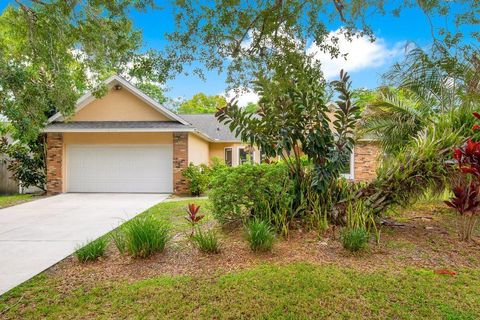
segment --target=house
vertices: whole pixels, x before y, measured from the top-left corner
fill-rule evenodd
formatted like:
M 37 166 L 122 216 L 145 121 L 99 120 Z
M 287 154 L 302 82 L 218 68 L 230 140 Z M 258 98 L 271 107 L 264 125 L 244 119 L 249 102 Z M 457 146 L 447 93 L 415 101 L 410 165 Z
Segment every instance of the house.
M 229 165 L 235 166 L 247 161 L 260 162 L 261 154 L 243 143 L 226 126 L 218 123 L 213 114 L 201 115 L 178 115 L 165 108 L 127 81 L 118 76 L 113 76 L 106 80 L 108 91 L 104 97 L 97 99 L 89 92 L 78 100 L 74 114 L 66 120 L 60 112 L 51 117 L 44 131 L 47 137 L 47 154 L 46 158 L 47 180 L 47 191 L 51 194 L 70 192 L 104 192 L 187 193 L 187 183 L 181 172 L 190 163 L 196 164 L 207 163 L 214 157 L 219 158 Z M 351 158 L 350 170 L 347 174 L 349 178 L 357 180 L 368 180 L 374 176 L 378 149 L 373 141 L 363 140 L 357 144 Z

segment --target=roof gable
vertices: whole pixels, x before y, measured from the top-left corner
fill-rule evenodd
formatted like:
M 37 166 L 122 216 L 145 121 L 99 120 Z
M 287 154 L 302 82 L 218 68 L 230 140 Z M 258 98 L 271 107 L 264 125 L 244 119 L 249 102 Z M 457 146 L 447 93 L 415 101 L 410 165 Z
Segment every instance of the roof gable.
M 109 95 L 111 90 L 117 86 L 121 87 L 121 91 L 125 90 L 130 94 L 141 101 L 142 105 L 150 107 L 157 113 L 159 113 L 159 117 L 153 117 L 152 120 L 177 121 L 188 126 L 188 122 L 178 116 L 151 98 L 140 90 L 124 79 L 116 75 L 104 80 L 109 89 Z M 75 112 L 72 119 L 84 108 L 88 106 L 93 108 L 96 106 L 92 105 L 97 101 L 101 101 L 95 98 L 91 92 L 88 92 L 77 101 Z M 65 120 L 61 113 L 57 113 L 49 119 L 49 122 L 60 121 Z M 100 117 L 98 121 L 113 120 L 126 120 L 124 121 L 133 120 L 131 121 L 140 120 L 148 120 L 143 118 L 135 119 L 128 119 L 128 115 L 123 115 L 127 119 L 103 119 Z M 80 117 L 76 120 L 86 120 L 88 119 Z M 89 110 L 91 114 L 95 110 Z M 147 111 L 143 109 L 144 113 Z

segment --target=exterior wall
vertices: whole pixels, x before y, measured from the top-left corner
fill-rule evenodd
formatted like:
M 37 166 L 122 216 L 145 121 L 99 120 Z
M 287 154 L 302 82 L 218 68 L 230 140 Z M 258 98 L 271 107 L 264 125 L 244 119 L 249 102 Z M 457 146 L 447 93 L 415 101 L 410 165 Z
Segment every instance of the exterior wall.
M 224 153 L 225 148 L 232 148 L 232 158 L 233 156 L 232 166 L 238 166 L 239 164 L 238 160 L 239 148 L 246 147 L 247 145 L 240 143 L 219 143 L 215 142 L 210 144 L 210 148 L 209 157 L 211 159 L 215 157 L 225 161 L 225 151 Z M 256 147 L 254 150 L 254 163 L 260 163 L 260 152 Z
M 205 140 L 201 138 L 194 134 L 188 133 L 188 159 L 189 163 L 193 163 L 195 165 L 204 164 L 208 164 L 210 159 L 209 154 L 209 143 Z
M 111 89 L 103 98 L 95 100 L 78 111 L 70 120 L 75 121 L 172 121 L 131 93 L 126 90 L 117 90 Z
M 379 164 L 380 149 L 377 143 L 373 142 L 361 141 L 355 145 L 354 154 L 354 181 L 369 181 L 373 180 L 376 176 L 376 171 Z
M 46 166 L 47 174 L 47 181 L 46 185 L 48 194 L 57 194 L 63 192 L 64 185 L 63 180 L 64 175 L 63 172 L 64 147 L 63 140 L 63 133 L 48 133 L 47 136 Z
M 133 133 L 131 132 L 120 132 L 118 133 L 64 133 L 64 143 L 67 144 L 173 144 L 173 138 L 172 133 L 144 132 Z
M 182 172 L 188 165 L 189 161 L 188 156 L 189 141 L 189 137 L 188 133 L 173 133 L 173 180 L 174 192 L 177 194 L 185 194 L 189 192 L 188 188 L 188 184 L 185 178 L 183 177 Z

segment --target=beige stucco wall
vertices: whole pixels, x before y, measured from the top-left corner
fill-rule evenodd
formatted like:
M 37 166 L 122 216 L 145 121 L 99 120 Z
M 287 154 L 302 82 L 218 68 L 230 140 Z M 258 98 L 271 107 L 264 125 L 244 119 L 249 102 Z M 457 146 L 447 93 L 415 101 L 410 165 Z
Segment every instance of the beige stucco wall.
M 92 102 L 81 109 L 73 116 L 68 120 L 77 121 L 172 121 L 158 111 L 131 93 L 124 89 L 120 90 L 111 89 L 105 96 Z
M 232 147 L 232 154 L 233 160 L 231 165 L 236 166 L 239 164 L 238 161 L 239 148 L 247 146 L 245 144 L 239 143 L 210 143 L 210 159 L 216 157 L 224 161 L 225 161 L 225 148 Z M 259 150 L 255 147 L 254 154 L 254 162 L 259 164 L 260 160 L 260 154 Z
M 188 133 L 188 159 L 189 163 L 192 163 L 196 165 L 203 164 L 208 164 L 210 159 L 209 154 L 209 143 L 205 140 L 192 133 Z

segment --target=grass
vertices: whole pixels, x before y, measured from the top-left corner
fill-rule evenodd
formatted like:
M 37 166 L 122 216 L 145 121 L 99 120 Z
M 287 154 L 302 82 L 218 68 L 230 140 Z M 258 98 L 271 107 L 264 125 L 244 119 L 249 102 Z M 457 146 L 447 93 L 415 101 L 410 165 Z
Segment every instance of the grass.
M 248 242 L 252 251 L 271 251 L 275 237 L 273 229 L 268 222 L 260 220 L 254 219 L 247 222 L 245 227 L 246 239 Z
M 88 242 L 76 249 L 75 255 L 80 262 L 84 262 L 95 261 L 100 257 L 104 257 L 108 241 L 106 238 L 102 237 L 95 240 Z
M 201 251 L 207 253 L 213 253 L 215 254 L 220 252 L 220 246 L 217 234 L 214 230 L 202 231 L 199 227 L 191 237 L 191 239 L 197 248 Z
M 137 218 L 130 221 L 123 225 L 120 230 L 123 230 L 125 238 L 125 248 L 132 257 L 139 258 L 145 258 L 157 252 L 161 252 L 164 250 L 167 243 L 170 239 L 170 228 L 168 224 L 161 220 L 159 220 L 151 215 Z M 122 253 L 120 248 L 119 251 Z
M 340 239 L 344 248 L 350 251 L 354 252 L 359 251 L 367 247 L 370 236 L 369 232 L 365 229 L 361 228 L 350 228 L 344 227 L 341 232 Z
M 3 316 L 7 319 L 21 318 L 26 319 L 47 318 L 51 319 L 118 318 L 197 319 L 333 319 L 358 318 L 379 319 L 391 318 L 398 319 L 478 319 L 480 315 L 480 270 L 462 270 L 454 277 L 435 274 L 431 271 L 422 269 L 407 269 L 402 272 L 392 273 L 387 270 L 366 273 L 336 266 L 323 267 L 305 263 L 296 263 L 283 266 L 266 264 L 247 270 L 212 277 L 162 276 L 135 282 L 100 283 L 94 289 L 81 288 L 65 293 L 55 291 L 55 280 L 41 276 L 0 298 L 0 310 L 12 306 Z M 23 300 L 15 304 L 23 295 Z
M 3 208 L 26 202 L 33 199 L 33 195 L 29 194 L 16 194 L 12 195 L 0 195 L 0 208 Z

